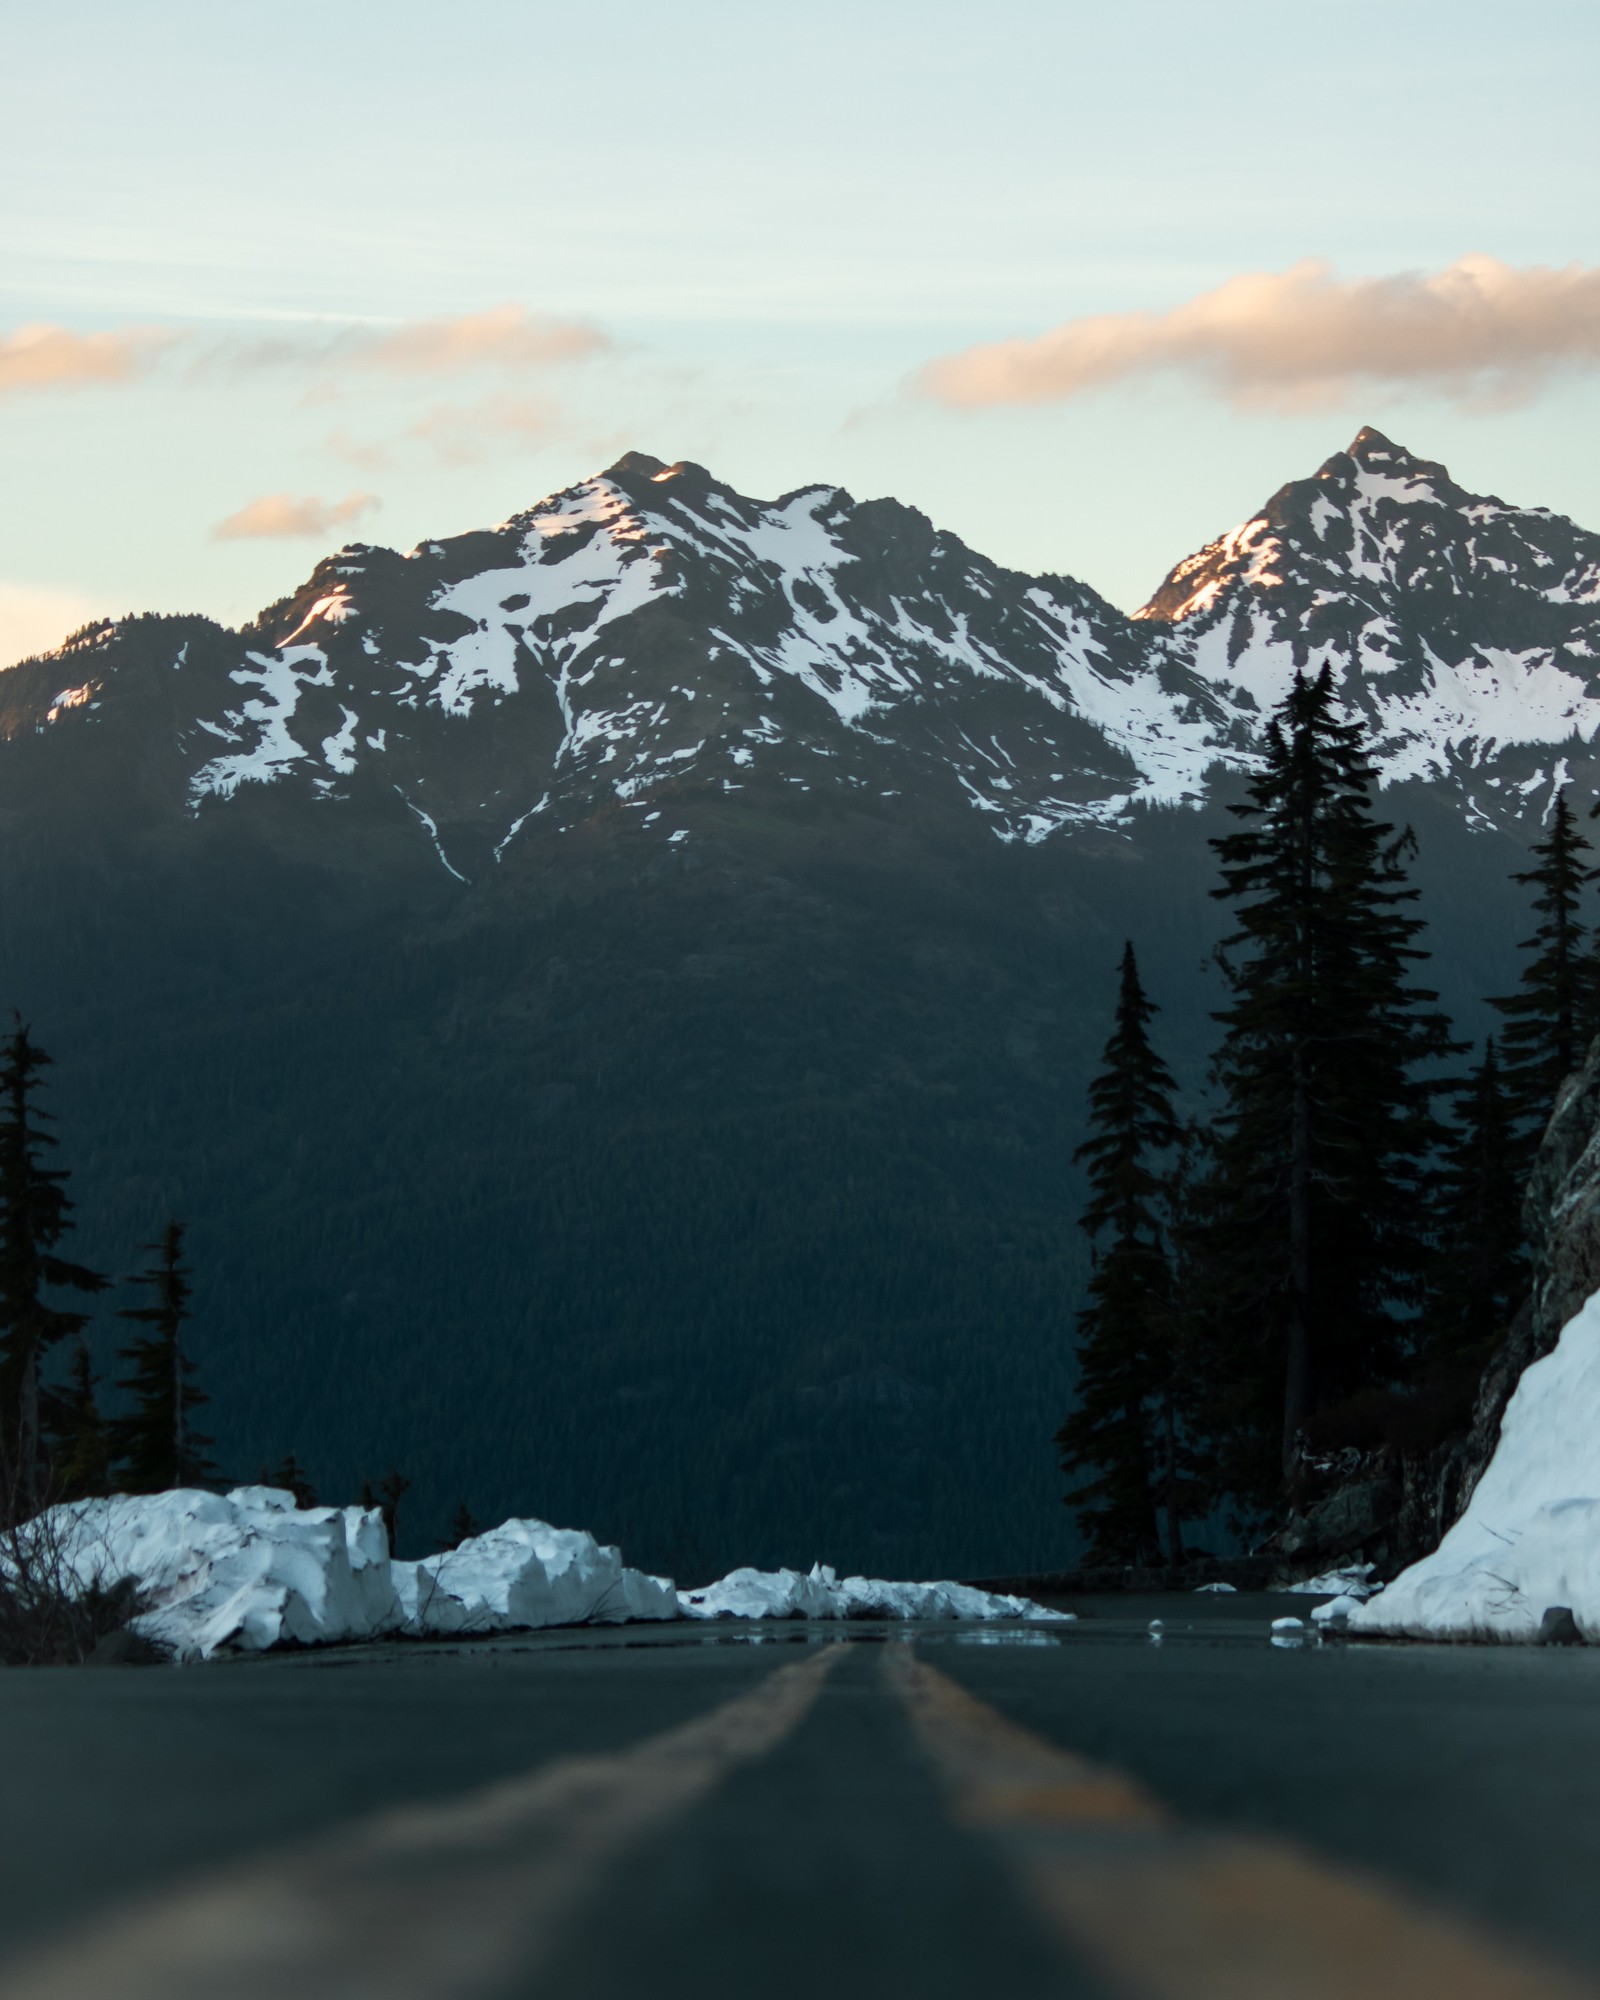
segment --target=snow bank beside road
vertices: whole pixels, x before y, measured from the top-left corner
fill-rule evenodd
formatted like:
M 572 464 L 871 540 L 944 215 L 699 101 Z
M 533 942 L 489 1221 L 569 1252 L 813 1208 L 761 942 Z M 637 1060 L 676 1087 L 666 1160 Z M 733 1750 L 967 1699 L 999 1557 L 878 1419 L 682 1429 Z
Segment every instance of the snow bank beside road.
M 962 1620 L 980 1622 L 1025 1619 L 1035 1622 L 1074 1622 L 1074 1614 L 1050 1611 L 1025 1598 L 993 1594 L 953 1582 L 908 1583 L 853 1577 L 840 1580 L 833 1569 L 817 1564 L 808 1575 L 787 1569 L 768 1573 L 742 1567 L 704 1590 L 677 1593 L 683 1615 L 694 1618 Z
M 625 1569 L 616 1548 L 601 1546 L 585 1531 L 555 1529 L 540 1521 L 513 1519 L 444 1553 L 413 1563 L 395 1561 L 391 1567 L 405 1632 L 421 1635 L 502 1631 L 599 1622 L 672 1619 L 680 1615 L 672 1583 Z
M 183 1658 L 204 1658 L 222 1648 L 264 1650 L 280 1643 L 324 1643 L 375 1636 L 395 1615 L 385 1526 L 378 1510 L 323 1508 L 298 1511 L 290 1494 L 269 1487 L 243 1487 L 222 1496 L 197 1489 L 84 1501 L 51 1509 L 36 1525 L 34 1547 L 83 1587 L 133 1577 L 152 1607 L 137 1622 L 137 1629 Z
M 195 1490 L 78 1502 L 52 1509 L 34 1525 L 35 1545 L 81 1588 L 133 1577 L 149 1602 L 136 1628 L 183 1659 L 204 1659 L 220 1651 L 263 1651 L 278 1645 L 350 1642 L 394 1636 L 451 1636 L 587 1624 L 703 1618 L 1067 1619 L 1020 1598 L 996 1596 L 953 1583 L 893 1583 L 837 1576 L 830 1568 L 764 1573 L 744 1568 L 702 1591 L 678 1594 L 671 1581 L 626 1568 L 617 1551 L 584 1532 L 516 1518 L 447 1552 L 415 1562 L 391 1561 L 381 1513 L 363 1508 L 297 1509 L 290 1493 L 267 1487 L 243 1487 L 224 1495 Z
M 1380 1594 L 1349 1610 L 1349 1631 L 1435 1639 L 1535 1640 L 1547 1607 L 1569 1606 L 1585 1640 L 1600 1641 L 1600 1294 L 1595 1294 L 1567 1324 L 1554 1351 L 1526 1369 L 1505 1411 L 1498 1447 L 1465 1512 L 1432 1555 L 1409 1568 Z

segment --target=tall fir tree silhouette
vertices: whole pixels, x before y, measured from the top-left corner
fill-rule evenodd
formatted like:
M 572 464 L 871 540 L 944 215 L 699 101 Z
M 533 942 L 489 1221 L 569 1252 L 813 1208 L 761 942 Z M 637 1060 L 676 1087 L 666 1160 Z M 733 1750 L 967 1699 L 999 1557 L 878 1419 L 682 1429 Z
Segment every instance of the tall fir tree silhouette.
M 111 1422 L 111 1435 L 122 1489 L 131 1493 L 150 1493 L 188 1486 L 207 1486 L 219 1476 L 205 1453 L 212 1440 L 195 1429 L 191 1418 L 209 1399 L 194 1383 L 194 1364 L 184 1350 L 184 1328 L 190 1317 L 191 1273 L 182 1263 L 184 1225 L 171 1220 L 158 1243 L 146 1246 L 157 1262 L 131 1280 L 150 1289 L 151 1304 L 121 1309 L 119 1316 L 152 1329 L 120 1350 L 131 1371 L 118 1382 L 133 1397 L 134 1408 Z
M 1440 1137 L 1431 1102 L 1443 1085 L 1422 1066 L 1457 1049 L 1433 992 L 1410 984 L 1421 926 L 1405 871 L 1413 839 L 1375 818 L 1362 731 L 1338 716 L 1330 668 L 1310 679 L 1300 671 L 1265 732 L 1264 766 L 1232 813 L 1244 824 L 1212 843 L 1237 927 L 1218 951 L 1232 1001 L 1215 1015 L 1225 1031 L 1212 1074 L 1220 1093 L 1204 1222 L 1210 1340 L 1216 1348 L 1211 1418 L 1228 1487 L 1252 1504 L 1269 1508 L 1298 1476 L 1301 1437 L 1311 1412 L 1394 1377 L 1407 1340 L 1406 1315 L 1421 1306 L 1429 1267 L 1428 1164 Z
M 67 1173 L 44 1164 L 55 1141 L 45 1128 L 50 1120 L 34 1101 L 50 1059 L 34 1042 L 19 1016 L 0 1053 L 0 1459 L 6 1473 L 4 1507 L 14 1516 L 36 1510 L 47 1484 L 42 1417 L 42 1368 L 47 1353 L 58 1341 L 81 1332 L 88 1316 L 50 1303 L 48 1291 L 63 1289 L 91 1295 L 106 1288 L 102 1275 L 59 1256 L 55 1248 L 69 1231 L 72 1205 L 66 1193 Z
M 1547 837 L 1530 849 L 1536 864 L 1511 878 L 1536 890 L 1532 905 L 1540 921 L 1521 949 L 1532 954 L 1525 964 L 1516 993 L 1491 1001 L 1506 1021 L 1500 1038 L 1505 1090 L 1517 1125 L 1516 1146 L 1525 1167 L 1536 1148 L 1562 1080 L 1576 1067 L 1589 1037 L 1595 1032 L 1596 965 L 1586 943 L 1590 930 L 1580 915 L 1584 891 L 1600 874 L 1586 859 L 1591 845 L 1579 830 L 1564 787 L 1557 793 Z
M 1492 1037 L 1481 1061 L 1457 1094 L 1456 1122 L 1449 1136 L 1439 1176 L 1438 1265 L 1427 1321 L 1427 1358 L 1448 1360 L 1486 1356 L 1505 1335 L 1529 1288 L 1529 1270 L 1522 1219 L 1524 1185 L 1515 1114 L 1502 1078 Z
M 1073 1157 L 1087 1163 L 1091 1194 L 1080 1222 L 1095 1247 L 1088 1302 L 1078 1314 L 1079 1402 L 1054 1436 L 1066 1473 L 1086 1476 L 1066 1496 L 1088 1541 L 1090 1561 L 1125 1564 L 1161 1561 L 1158 1512 L 1164 1496 L 1162 1398 L 1169 1388 L 1170 1273 L 1163 1240 L 1161 1158 L 1177 1147 L 1181 1133 L 1171 1107 L 1173 1079 L 1149 1041 L 1148 1025 L 1156 1010 L 1143 991 L 1131 942 L 1124 949 L 1114 1027 L 1089 1094 L 1090 1134 Z
M 66 1384 L 44 1391 L 43 1406 L 55 1490 L 63 1500 L 105 1496 L 111 1491 L 111 1429 L 99 1406 L 94 1373 L 87 1344 L 81 1336 L 76 1340 Z

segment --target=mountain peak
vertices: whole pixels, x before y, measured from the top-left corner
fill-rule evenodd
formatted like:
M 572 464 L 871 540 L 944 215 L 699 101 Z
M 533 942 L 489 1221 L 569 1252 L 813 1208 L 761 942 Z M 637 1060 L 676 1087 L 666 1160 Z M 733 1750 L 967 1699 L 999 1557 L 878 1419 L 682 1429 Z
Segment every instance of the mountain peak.
M 1422 458 L 1371 426 L 1362 426 L 1346 450 L 1327 460 L 1315 476 L 1317 482 L 1338 484 L 1349 479 L 1352 466 L 1356 474 L 1376 475 L 1380 480 L 1401 480 L 1421 488 L 1436 489 L 1458 503 L 1467 498 L 1453 484 L 1446 466 Z M 1295 482 L 1282 490 L 1284 494 L 1295 493 L 1313 482 Z
M 1373 426 L 1362 426 L 1346 450 L 1345 455 L 1359 464 L 1386 463 L 1396 460 L 1409 460 L 1411 456 L 1403 447 L 1396 446 L 1386 435 Z
M 630 450 L 622 454 L 600 477 L 612 479 L 642 476 L 651 479 L 655 479 L 669 470 L 665 462 L 647 453 Z

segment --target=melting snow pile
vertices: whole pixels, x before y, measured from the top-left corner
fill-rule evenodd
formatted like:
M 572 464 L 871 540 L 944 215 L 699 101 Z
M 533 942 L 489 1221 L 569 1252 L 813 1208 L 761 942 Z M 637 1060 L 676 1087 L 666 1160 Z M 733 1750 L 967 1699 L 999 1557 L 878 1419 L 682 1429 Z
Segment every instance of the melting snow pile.
M 138 1629 L 185 1658 L 205 1657 L 223 1647 L 260 1651 L 283 1642 L 318 1643 L 372 1637 L 394 1622 L 395 1594 L 382 1514 L 358 1508 L 297 1510 L 291 1494 L 268 1487 L 243 1487 L 222 1496 L 187 1488 L 155 1495 L 83 1501 L 51 1509 L 36 1525 L 35 1549 L 84 1586 L 134 1577 L 151 1607 L 137 1622 Z
M 1435 1551 L 1363 1605 L 1347 1604 L 1349 1630 L 1431 1638 L 1535 1639 L 1547 1608 L 1569 1606 L 1584 1638 L 1600 1641 L 1600 1293 L 1565 1326 L 1555 1351 L 1527 1368 L 1506 1410 L 1496 1451 L 1465 1512 Z
M 135 1578 L 148 1604 L 136 1627 L 183 1659 L 202 1659 L 222 1650 L 260 1651 L 280 1644 L 350 1642 L 397 1635 L 448 1636 L 586 1624 L 701 1618 L 1061 1619 L 1024 1599 L 994 1595 L 952 1583 L 893 1583 L 837 1576 L 829 1569 L 764 1573 L 744 1568 L 702 1591 L 679 1594 L 670 1581 L 625 1568 L 617 1551 L 584 1532 L 516 1519 L 419 1562 L 391 1561 L 381 1513 L 360 1507 L 297 1509 L 290 1493 L 256 1485 L 221 1495 L 195 1490 L 77 1502 L 52 1509 L 32 1527 L 37 1554 L 80 1588 Z
M 554 1528 L 538 1521 L 513 1519 L 444 1553 L 413 1563 L 396 1561 L 390 1566 L 405 1631 L 417 1634 L 479 1633 L 600 1622 L 672 1619 L 680 1615 L 672 1582 L 625 1569 L 616 1548 L 599 1546 L 587 1532 Z
M 1025 1598 L 990 1593 L 953 1582 L 910 1583 L 851 1577 L 840 1580 L 833 1569 L 817 1564 L 808 1575 L 787 1569 L 768 1573 L 744 1567 L 702 1590 L 677 1594 L 684 1616 L 702 1619 L 738 1618 L 749 1619 L 893 1619 L 989 1621 L 1025 1619 L 1035 1622 L 1073 1622 L 1073 1614 L 1050 1611 Z

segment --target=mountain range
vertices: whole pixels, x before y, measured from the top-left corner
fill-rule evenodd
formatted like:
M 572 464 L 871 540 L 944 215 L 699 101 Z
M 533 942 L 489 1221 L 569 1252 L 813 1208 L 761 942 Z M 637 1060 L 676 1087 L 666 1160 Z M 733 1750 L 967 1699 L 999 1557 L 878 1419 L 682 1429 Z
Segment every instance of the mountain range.
M 1557 515 L 1478 496 L 1372 430 L 1184 562 L 1131 617 L 1070 578 L 1007 571 L 900 504 L 813 486 L 768 504 L 639 453 L 493 529 L 396 551 L 352 544 L 241 631 L 189 616 L 107 621 L 0 675 L 0 941 L 13 995 L 49 1049 L 85 1252 L 125 1269 L 171 1210 L 190 1220 L 218 1446 L 238 1472 L 292 1449 L 332 1491 L 398 1466 L 414 1475 L 410 1532 L 423 1539 L 452 1503 L 582 1522 L 689 1580 L 739 1561 L 833 1561 L 874 1570 L 1014 1570 L 1071 1553 L 1047 1442 L 1071 1393 L 1071 1317 L 1084 1266 L 1072 1157 L 1122 936 L 1139 941 L 1175 1066 L 1198 1102 L 1216 991 L 1209 849 L 1295 668 L 1332 664 L 1346 708 L 1366 720 L 1391 816 L 1415 822 L 1439 985 L 1470 1029 L 1509 979 L 1525 916 L 1508 878 L 1562 783 L 1591 798 L 1600 703 L 1600 540 Z

